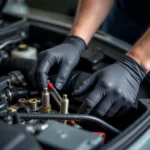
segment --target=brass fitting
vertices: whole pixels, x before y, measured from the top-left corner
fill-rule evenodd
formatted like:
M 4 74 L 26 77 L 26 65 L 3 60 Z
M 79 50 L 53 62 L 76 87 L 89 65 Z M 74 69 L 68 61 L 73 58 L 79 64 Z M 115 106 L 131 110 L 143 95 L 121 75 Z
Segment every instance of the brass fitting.
M 47 106 L 41 106 L 40 108 L 40 112 L 45 113 L 49 113 L 51 110 L 51 105 Z
M 35 98 L 31 98 L 33 99 L 29 99 L 28 103 L 31 110 L 32 111 L 37 111 L 38 109 L 38 100 Z
M 26 103 L 26 99 L 25 98 L 22 98 L 18 99 L 18 102 L 19 106 L 24 106 Z

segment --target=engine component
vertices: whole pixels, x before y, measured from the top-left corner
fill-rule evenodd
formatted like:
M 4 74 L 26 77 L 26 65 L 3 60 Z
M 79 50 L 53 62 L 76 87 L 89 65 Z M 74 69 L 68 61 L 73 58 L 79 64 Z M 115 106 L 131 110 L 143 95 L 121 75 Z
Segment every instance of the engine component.
M 60 104 L 62 99 L 61 97 L 53 85 L 53 84 L 49 82 L 48 85 L 48 89 L 49 89 L 52 96 L 58 105 L 58 106 L 62 105 Z
M 104 143 L 106 138 L 106 134 L 103 132 L 91 132 L 94 134 L 99 135 L 103 137 L 103 143 Z
M 64 94 L 62 100 L 61 101 L 60 110 L 60 114 L 68 114 L 69 104 L 69 99 L 68 99 L 66 94 Z M 66 124 L 67 124 L 67 120 L 64 120 L 63 123 Z
M 10 72 L 8 76 L 4 76 L 0 77 L 0 92 L 4 90 L 5 89 L 10 87 L 10 85 L 25 85 L 25 82 L 23 74 L 19 71 L 12 71 L 14 72 Z
M 48 91 L 48 88 L 44 88 L 42 94 L 42 106 L 40 108 L 40 112 L 47 113 L 49 113 L 51 110 L 50 99 L 50 95 Z
M 9 87 L 9 80 L 8 76 L 2 76 L 4 77 L 0 77 L 0 92 Z
M 24 88 L 10 88 L 12 89 L 7 89 L 1 94 L 4 98 L 5 96 L 7 100 L 10 104 L 16 104 L 18 99 L 23 97 L 27 98 L 25 97 L 36 97 L 39 93 L 36 91 L 29 91 L 28 89 Z
M 38 114 L 32 113 L 19 113 L 19 116 L 23 119 L 33 119 L 48 120 L 46 119 L 55 120 L 73 120 L 88 121 L 96 124 L 102 127 L 107 130 L 112 132 L 116 134 L 119 134 L 121 131 L 118 129 L 109 124 L 103 120 L 99 118 L 92 116 L 88 115 L 74 114 L 50 114 L 42 113 Z M 0 118 L 2 118 L 8 115 L 5 113 L 0 113 Z
M 82 129 L 82 127 L 78 124 L 74 124 L 73 127 L 80 129 Z
M 12 125 L 16 124 L 20 124 L 21 122 L 21 120 L 17 112 L 16 114 L 15 112 L 13 113 L 10 111 L 8 111 L 7 114 L 3 119 L 3 121 L 9 124 L 14 124 Z
M 26 99 L 25 98 L 22 98 L 18 99 L 18 102 L 19 106 L 24 106 L 26 103 Z
M 20 125 L 11 125 L 11 126 L 5 123 L 1 122 L 0 123 L 0 131 L 2 138 L 1 136 L 0 144 L 1 150 L 20 150 L 18 149 L 24 150 L 28 150 L 26 149 L 31 150 L 35 149 L 38 150 L 42 150 L 42 149 L 39 144 L 38 144 L 33 136 L 32 136 L 26 131 L 24 126 Z M 6 134 L 7 133 L 9 134 Z
M 9 71 L 9 72 L 11 71 L 18 70 L 22 72 L 29 72 L 32 66 L 34 65 L 35 61 L 34 61 L 30 59 L 15 58 L 3 58 L 0 63 L 0 66 L 1 70 Z
M 20 38 L 17 38 L 17 39 L 11 39 L 3 43 L 3 44 L 0 45 L 0 49 L 3 49 L 6 46 L 10 44 L 16 43 L 20 41 Z M 23 37 L 23 36 L 26 36 L 25 33 L 23 33 L 21 35 Z M 23 35 L 24 34 L 24 35 Z
M 21 106 L 23 107 L 19 107 L 17 110 L 17 112 L 22 113 L 30 113 L 31 111 L 29 107 L 27 106 Z
M 46 149 L 56 149 L 73 150 L 91 150 L 95 148 L 95 147 L 99 145 L 99 146 L 103 143 L 103 139 L 102 136 L 100 136 L 92 134 L 89 132 L 82 130 L 69 126 L 65 126 L 62 124 L 58 122 L 54 121 L 47 121 L 47 124 L 49 124 L 49 127 L 44 131 L 40 133 L 37 137 L 37 139 L 42 145 Z
M 4 111 L 7 107 L 8 105 L 7 101 L 5 96 L 1 95 L 0 96 L 0 112 Z
M 25 44 L 20 44 L 17 49 L 12 50 L 11 53 L 12 58 L 21 58 L 32 59 L 36 60 L 37 58 L 37 49 L 33 47 L 31 47 Z
M 1 50 L 0 52 L 0 56 L 1 60 L 3 58 L 8 58 L 9 56 L 7 52 L 3 50 Z
M 11 116 L 7 115 L 9 116 L 5 116 L 3 119 L 3 121 L 9 124 L 13 124 L 13 120 Z
M 49 125 L 46 123 L 42 124 L 30 125 L 28 125 L 26 126 L 26 130 L 32 134 L 36 134 L 40 132 L 46 130 L 44 129 L 48 128 Z
M 69 123 L 73 126 L 79 129 L 83 128 L 73 120 L 69 120 L 71 121 Z
M 9 82 L 13 85 L 26 85 L 24 75 L 19 71 L 13 71 L 8 74 L 9 78 Z
M 8 108 L 7 111 L 10 112 L 16 112 L 18 111 L 14 108 Z
M 30 71 L 35 62 L 36 61 L 34 61 L 30 59 L 24 59 L 14 58 L 16 59 L 12 58 L 4 58 L 1 60 L 0 67 L 3 70 L 11 71 L 14 70 L 20 70 L 21 72 L 25 72 L 25 73 Z M 73 71 L 70 76 L 63 90 L 69 92 L 67 91 L 71 92 L 74 91 L 83 80 L 90 76 L 90 74 L 85 72 Z M 56 92 L 54 93 L 59 93 L 56 91 L 54 87 L 51 83 L 49 84 L 48 85 L 49 90 L 54 92 L 55 90 Z M 50 77 L 50 78 L 53 82 L 54 80 L 55 82 L 56 76 L 51 74 Z M 56 97 L 58 98 L 60 102 L 61 101 L 61 97 L 59 96 Z M 54 94 L 56 95 L 58 94 Z
M 35 98 L 31 99 L 30 98 L 28 103 L 31 110 L 32 111 L 37 111 L 38 109 L 38 100 Z

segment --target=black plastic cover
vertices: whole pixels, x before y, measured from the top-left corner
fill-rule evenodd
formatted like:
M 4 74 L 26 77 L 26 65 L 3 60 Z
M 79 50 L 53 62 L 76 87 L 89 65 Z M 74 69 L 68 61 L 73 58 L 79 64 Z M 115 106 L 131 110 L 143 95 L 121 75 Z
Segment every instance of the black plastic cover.
M 37 136 L 37 140 L 40 142 L 44 149 L 57 150 L 92 150 L 96 148 L 102 144 L 103 142 L 103 137 L 98 135 L 96 135 L 84 130 L 78 129 L 74 127 L 69 126 L 62 123 L 60 123 L 52 120 L 47 122 L 49 126 L 46 130 L 42 132 Z
M 20 125 L 11 125 L 1 122 L 0 123 L 0 134 L 1 132 L 0 137 L 0 149 L 3 150 L 42 150 L 40 146 L 38 144 L 35 139 L 36 138 L 31 136 L 33 135 L 31 135 L 25 130 L 24 126 Z

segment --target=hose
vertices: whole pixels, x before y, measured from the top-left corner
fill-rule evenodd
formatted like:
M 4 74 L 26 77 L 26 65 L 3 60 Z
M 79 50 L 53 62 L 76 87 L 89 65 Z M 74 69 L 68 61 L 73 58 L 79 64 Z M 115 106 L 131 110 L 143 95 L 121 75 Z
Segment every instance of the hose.
M 29 72 L 27 71 L 31 70 L 32 66 L 34 65 L 35 61 L 30 59 L 15 58 L 3 58 L 0 63 L 0 69 L 6 71 L 11 71 L 18 70 L 24 72 Z
M 29 90 L 26 88 L 10 88 L 12 89 L 7 89 L 1 94 L 4 95 L 6 98 L 7 96 L 7 99 L 8 103 L 12 104 L 16 104 L 18 99 L 24 97 L 25 98 L 32 97 L 36 97 L 40 94 L 39 93 L 38 91 L 33 91 Z
M 15 43 L 20 42 L 20 38 L 16 38 L 18 39 L 12 39 L 5 42 L 0 45 L 0 49 L 2 49 L 6 46 L 10 44 L 11 44 Z
M 20 113 L 19 116 L 24 119 L 46 119 L 61 120 L 76 120 L 89 121 L 97 124 L 117 134 L 121 133 L 120 132 L 119 130 L 109 124 L 102 120 L 96 117 L 88 115 L 74 114 L 31 114 L 33 113 L 28 114 L 24 113 Z
M 11 71 L 18 70 L 22 72 L 30 72 L 30 71 L 33 66 L 35 62 L 35 61 L 30 59 L 14 58 L 3 58 L 0 63 L 0 69 L 5 71 Z M 83 80 L 90 76 L 90 74 L 85 72 L 79 71 L 73 71 L 69 77 L 69 78 L 66 84 L 65 85 L 63 90 L 68 92 L 72 92 L 73 91 L 80 85 Z M 54 82 L 56 80 L 56 76 L 57 77 L 55 72 L 51 73 L 50 74 L 50 80 Z
M 23 119 L 39 119 L 43 120 L 45 119 L 60 120 L 73 120 L 88 121 L 95 123 L 106 129 L 115 133 L 118 134 L 121 132 L 116 128 L 102 120 L 96 117 L 88 115 L 74 114 L 48 114 L 42 113 L 38 114 L 30 113 L 26 114 L 28 113 L 19 113 L 19 116 Z M 0 117 L 4 117 L 8 114 L 3 114 L 5 113 L 1 114 L 0 113 Z

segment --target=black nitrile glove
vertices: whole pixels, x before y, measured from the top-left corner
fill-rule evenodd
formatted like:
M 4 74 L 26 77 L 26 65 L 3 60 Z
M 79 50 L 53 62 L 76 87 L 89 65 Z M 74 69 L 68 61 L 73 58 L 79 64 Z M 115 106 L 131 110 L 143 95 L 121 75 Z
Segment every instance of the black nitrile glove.
M 48 78 L 48 74 L 52 66 L 56 65 L 56 64 L 60 66 L 55 83 L 56 88 L 60 90 L 62 89 L 67 80 L 69 75 L 74 68 L 78 63 L 80 58 L 81 53 L 86 49 L 86 45 L 84 41 L 80 38 L 76 36 L 69 36 L 63 43 L 57 46 L 42 52 L 39 55 L 38 61 L 37 62 L 33 68 L 30 74 L 30 76 L 35 77 L 34 80 L 36 80 L 40 89 L 47 87 Z
M 133 107 L 137 108 L 137 104 L 138 104 L 136 99 L 140 84 L 145 76 L 146 76 L 146 73 L 140 65 L 131 58 L 128 56 L 124 56 L 124 57 L 115 63 L 103 69 L 96 72 L 90 77 L 84 81 L 82 85 L 76 90 L 72 94 L 78 96 L 90 91 L 90 93 L 79 109 L 79 113 L 89 114 L 91 112 L 98 116 L 104 116 L 111 117 L 115 115 L 119 115 L 125 113 L 129 108 Z

